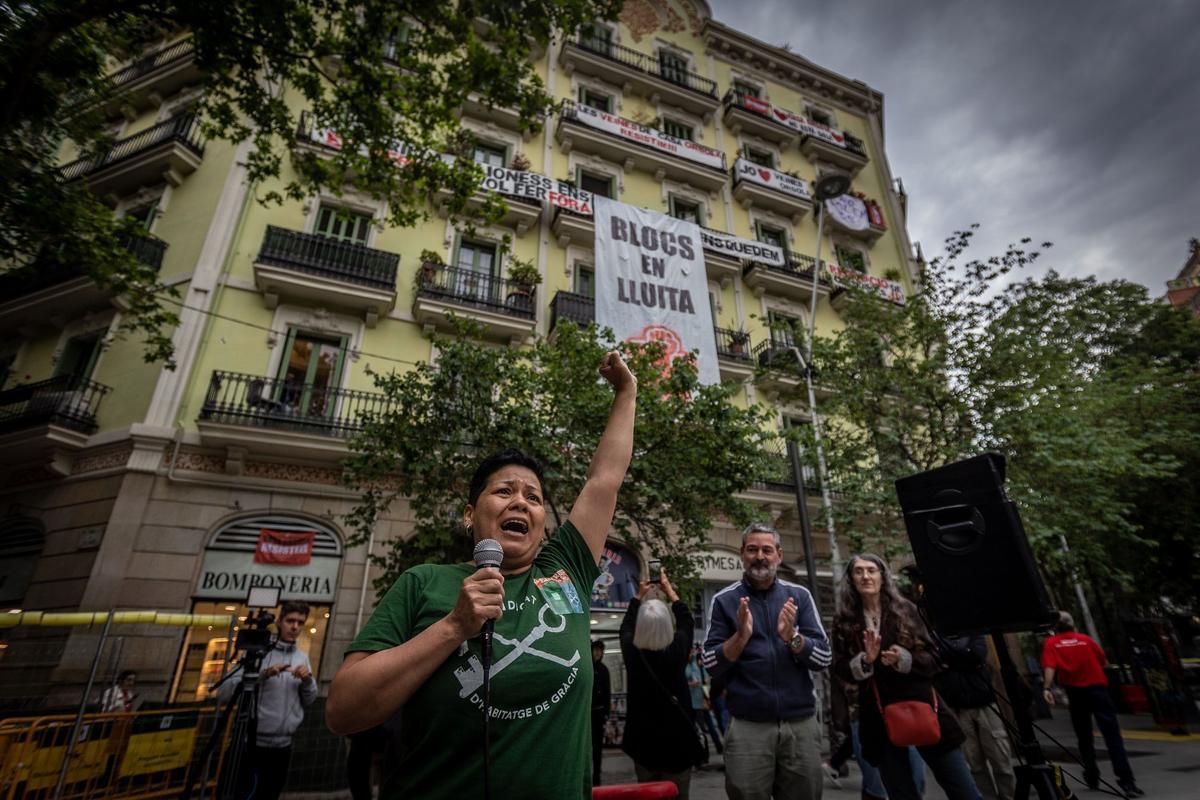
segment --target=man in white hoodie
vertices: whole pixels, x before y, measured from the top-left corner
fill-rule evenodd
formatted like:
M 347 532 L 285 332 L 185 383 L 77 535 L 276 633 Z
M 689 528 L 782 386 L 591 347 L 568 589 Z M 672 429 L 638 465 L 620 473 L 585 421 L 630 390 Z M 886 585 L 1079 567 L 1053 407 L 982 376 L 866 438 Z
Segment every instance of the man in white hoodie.
M 304 718 L 304 708 L 312 703 L 318 691 L 307 654 L 298 649 L 295 643 L 309 616 L 309 606 L 299 602 L 284 602 L 277 622 L 278 636 L 273 648 L 264 655 L 260 668 L 258 688 L 258 715 L 256 741 L 252 744 L 244 762 L 252 774 L 247 786 L 252 787 L 254 800 L 277 800 L 285 786 L 291 754 L 292 736 Z M 223 684 L 217 694 L 222 703 L 228 701 L 243 676 L 239 672 Z

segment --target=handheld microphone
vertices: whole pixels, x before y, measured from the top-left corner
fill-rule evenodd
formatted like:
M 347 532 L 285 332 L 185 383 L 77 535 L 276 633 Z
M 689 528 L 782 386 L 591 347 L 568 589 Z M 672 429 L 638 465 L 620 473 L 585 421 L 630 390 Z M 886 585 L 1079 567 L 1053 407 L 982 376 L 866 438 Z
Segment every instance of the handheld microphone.
M 502 545 L 496 539 L 483 539 L 476 544 L 473 552 L 474 562 L 477 570 L 487 568 L 500 568 L 503 557 Z M 495 621 L 489 618 L 484 624 L 482 631 L 483 641 L 483 664 L 486 669 L 490 664 L 492 635 Z
M 494 620 L 487 619 L 481 631 L 482 668 L 483 674 L 482 694 L 483 706 L 483 733 L 484 737 L 483 758 L 484 775 L 483 790 L 485 800 L 490 800 L 491 794 L 490 749 L 489 722 L 491 710 L 490 695 L 490 671 L 492 656 L 492 641 Z M 496 539 L 482 539 L 475 545 L 473 556 L 477 571 L 486 568 L 500 568 L 503 557 L 503 547 Z

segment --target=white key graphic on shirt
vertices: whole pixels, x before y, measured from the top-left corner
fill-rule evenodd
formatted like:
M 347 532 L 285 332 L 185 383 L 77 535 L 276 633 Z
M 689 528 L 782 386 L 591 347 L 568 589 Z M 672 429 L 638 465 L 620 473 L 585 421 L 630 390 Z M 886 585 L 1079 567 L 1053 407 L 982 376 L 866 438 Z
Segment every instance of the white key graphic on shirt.
M 521 640 L 509 639 L 498 633 L 493 634 L 494 640 L 514 648 L 492 665 L 489 676 L 493 678 L 519 657 L 526 653 L 569 668 L 577 663 L 580 657 L 578 649 L 569 660 L 531 647 L 547 633 L 558 633 L 565 629 L 567 619 L 555 614 L 558 620 L 557 627 L 546 622 L 546 614 L 552 610 L 549 605 L 543 605 L 539 612 L 539 623 Z M 460 685 L 460 697 L 466 698 L 483 685 L 483 673 L 482 664 L 477 656 L 471 655 L 466 666 L 455 669 L 454 674 Z

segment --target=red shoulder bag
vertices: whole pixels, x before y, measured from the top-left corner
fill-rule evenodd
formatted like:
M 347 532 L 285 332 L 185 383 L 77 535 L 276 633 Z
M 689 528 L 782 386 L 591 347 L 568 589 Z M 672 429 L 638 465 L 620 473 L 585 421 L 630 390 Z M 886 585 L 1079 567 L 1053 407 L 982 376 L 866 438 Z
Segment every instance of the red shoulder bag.
M 890 742 L 899 747 L 915 746 L 920 747 L 939 743 L 941 736 L 940 726 L 937 716 L 937 705 L 938 701 L 936 692 L 932 693 L 932 704 L 918 700 L 900 701 L 883 706 L 874 676 L 870 681 L 885 727 Z

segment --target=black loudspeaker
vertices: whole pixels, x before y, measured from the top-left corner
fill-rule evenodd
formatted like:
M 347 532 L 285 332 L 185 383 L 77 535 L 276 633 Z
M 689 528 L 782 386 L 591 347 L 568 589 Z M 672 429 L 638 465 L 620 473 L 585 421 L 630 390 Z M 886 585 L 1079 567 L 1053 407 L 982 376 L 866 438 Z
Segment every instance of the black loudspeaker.
M 910 542 L 924 585 L 924 599 L 940 634 L 1037 630 L 1053 623 L 1058 617 L 1039 575 L 1017 510 L 1004 493 L 1005 461 L 1000 454 L 985 454 L 897 480 L 896 487 Z

